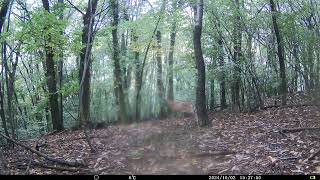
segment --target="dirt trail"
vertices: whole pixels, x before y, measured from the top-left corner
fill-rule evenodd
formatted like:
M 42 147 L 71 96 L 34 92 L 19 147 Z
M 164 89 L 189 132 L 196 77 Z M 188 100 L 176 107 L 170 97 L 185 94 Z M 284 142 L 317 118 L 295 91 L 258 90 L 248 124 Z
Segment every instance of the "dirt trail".
M 98 150 L 97 154 L 92 154 L 85 140 L 83 131 L 74 131 L 68 130 L 46 136 L 42 140 L 47 144 L 39 151 L 58 158 L 70 160 L 78 159 L 87 164 L 87 168 L 100 174 L 320 174 L 320 156 L 309 162 L 308 157 L 320 149 L 320 131 L 305 131 L 294 133 L 280 133 L 279 129 L 303 127 L 320 127 L 320 108 L 313 106 L 308 107 L 278 108 L 261 111 L 255 114 L 226 113 L 226 112 L 208 114 L 213 123 L 213 127 L 207 128 L 199 128 L 193 117 L 181 118 L 173 118 L 135 123 L 128 125 L 116 125 L 101 129 L 91 130 L 90 135 L 93 143 Z M 5 167 L 7 174 L 26 174 L 26 169 L 30 158 L 47 165 L 56 166 L 51 163 L 31 154 L 24 149 L 17 147 L 12 150 L 3 152 L 7 162 Z M 83 174 L 88 172 L 76 171 L 62 171 L 38 167 L 30 167 L 27 174 Z M 38 139 L 23 142 L 31 147 L 35 147 Z
M 193 123 L 192 125 L 193 117 L 182 119 L 169 119 L 158 122 L 151 122 L 119 127 L 122 131 L 124 130 L 130 133 L 137 132 L 130 137 L 137 141 L 132 140 L 131 148 L 127 152 L 127 159 L 126 163 L 130 172 L 134 174 L 209 174 L 214 166 L 217 172 L 225 170 L 224 164 L 228 163 L 230 159 L 230 155 L 220 154 L 215 155 L 202 153 L 197 147 L 197 140 L 194 135 L 198 129 Z

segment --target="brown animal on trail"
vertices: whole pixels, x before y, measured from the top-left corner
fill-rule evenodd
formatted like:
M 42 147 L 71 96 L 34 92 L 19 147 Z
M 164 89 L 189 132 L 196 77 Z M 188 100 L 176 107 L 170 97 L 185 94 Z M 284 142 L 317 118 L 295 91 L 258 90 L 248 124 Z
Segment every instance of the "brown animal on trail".
M 178 101 L 166 100 L 167 105 L 170 111 L 173 113 L 177 114 L 192 115 L 193 113 L 192 103 L 190 102 Z

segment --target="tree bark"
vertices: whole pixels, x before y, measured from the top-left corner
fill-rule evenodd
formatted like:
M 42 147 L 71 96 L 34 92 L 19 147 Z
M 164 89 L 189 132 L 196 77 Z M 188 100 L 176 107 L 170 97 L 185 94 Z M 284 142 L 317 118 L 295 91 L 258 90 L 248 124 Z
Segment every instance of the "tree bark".
M 159 117 L 162 118 L 165 116 L 165 106 L 164 91 L 162 75 L 162 59 L 161 54 L 162 56 L 161 42 L 161 32 L 158 30 L 156 34 L 157 44 L 156 56 L 157 62 L 157 79 L 158 95 L 160 107 Z
M 168 59 L 168 95 L 168 99 L 170 100 L 174 100 L 174 92 L 173 75 L 173 66 L 174 62 L 173 57 L 175 45 L 176 31 L 176 21 L 174 16 L 173 18 L 171 27 L 170 38 L 170 43 Z M 176 3 L 178 3 L 174 0 L 173 3 L 173 16 L 176 9 Z
M 118 115 L 119 118 L 120 116 L 120 121 L 124 123 L 127 122 L 128 118 L 127 117 L 127 113 L 125 101 L 125 96 L 123 90 L 121 74 L 121 70 L 119 54 L 118 35 L 117 36 L 118 31 L 119 11 L 119 7 L 118 0 L 110 0 L 110 4 L 112 11 L 113 18 L 112 25 L 113 26 L 112 33 L 113 52 L 114 70 L 114 80 L 115 92 L 117 95 L 117 100 L 119 104 Z
M 135 50 L 134 53 L 135 72 L 135 102 L 136 100 L 135 109 L 135 119 L 136 121 L 140 119 L 141 101 L 141 93 L 140 95 L 141 83 L 143 82 L 139 82 L 142 80 L 141 75 L 141 64 L 139 59 L 139 55 L 140 55 L 138 50 Z M 135 31 L 133 31 L 133 42 L 136 43 L 137 43 L 138 37 Z
M 286 105 L 287 97 L 286 99 L 287 93 L 287 87 L 286 72 L 285 63 L 284 50 L 284 46 L 280 32 L 277 22 L 277 16 L 276 18 L 277 12 L 276 6 L 273 0 L 270 0 L 270 3 L 272 15 L 272 19 L 273 27 L 277 41 L 277 53 L 279 61 L 280 69 L 280 76 L 281 82 L 279 87 L 280 93 L 282 96 L 281 103 L 283 106 Z
M 154 37 L 159 24 L 162 17 L 161 13 L 164 11 L 165 7 L 165 2 L 163 2 L 160 12 L 160 14 L 157 21 L 151 37 L 146 48 L 143 60 L 141 64 L 141 68 L 137 69 L 138 72 L 139 70 L 139 75 L 136 75 L 136 87 L 135 91 L 136 91 L 135 95 L 136 99 L 136 117 L 139 117 L 140 120 L 141 102 L 141 95 L 142 81 L 144 69 L 146 62 L 151 43 Z M 136 52 L 135 56 L 135 58 L 137 54 L 139 57 L 139 52 Z M 140 63 L 138 63 L 139 65 L 140 67 Z M 137 60 L 136 57 L 135 59 Z
M 9 7 L 11 0 L 4 0 L 4 2 L 3 0 L 1 4 L 0 15 L 0 35 L 2 32 L 3 24 L 4 24 L 6 17 Z
M 9 132 L 7 127 L 7 123 L 5 115 L 4 104 L 4 89 L 5 88 L 1 87 L 1 83 L 3 83 L 4 82 L 0 82 L 0 116 L 2 121 L 2 125 L 4 129 L 6 135 L 9 136 Z M 3 27 L 6 17 L 9 7 L 11 1 L 9 0 L 5 0 L 1 2 L 0 17 L 0 35 L 1 35 Z M 2 66 L 2 70 L 3 72 L 3 68 Z M 3 56 L 2 58 L 4 58 Z
M 63 86 L 63 68 L 64 56 L 63 51 L 61 51 L 58 63 L 58 67 L 59 87 L 60 91 L 62 90 Z M 59 106 L 60 118 L 62 122 L 63 120 L 63 97 L 62 93 L 60 93 L 59 100 Z M 58 0 L 58 2 L 60 6 L 60 8 L 63 8 L 64 0 Z M 62 11 L 59 17 L 59 20 L 63 21 L 63 11 Z M 60 34 L 62 37 L 64 33 L 64 31 L 61 31 Z
M 2 86 L 2 84 L 0 81 L 0 115 L 2 122 L 2 126 L 5 132 L 5 135 L 8 136 L 9 136 L 9 130 L 8 132 L 7 122 L 5 117 L 4 104 L 4 94 Z
M 2 42 L 2 55 L 4 68 L 4 72 L 6 84 L 7 104 L 7 108 L 8 120 L 10 123 L 11 131 L 11 135 L 13 139 L 16 139 L 16 132 L 15 134 L 16 125 L 13 110 L 12 104 L 13 96 L 13 79 L 11 79 L 11 73 L 9 69 L 8 63 L 7 50 L 7 45 L 5 41 L 3 44 Z
M 120 49 L 121 49 L 122 63 L 121 63 L 123 71 L 122 72 L 122 77 L 124 78 L 123 83 L 123 87 L 125 94 L 126 100 L 128 100 L 127 94 L 131 84 L 131 68 L 132 70 L 131 63 L 126 63 L 127 57 L 128 41 L 126 37 L 128 33 L 127 34 L 125 30 L 121 35 L 121 45 Z M 123 20 L 125 21 L 129 21 L 129 17 L 127 13 L 126 1 L 123 1 Z M 127 107 L 129 107 L 128 105 Z
M 78 124 L 84 128 L 85 128 L 87 122 L 90 118 L 90 93 L 91 65 L 92 61 L 91 56 L 93 37 L 94 18 L 97 6 L 98 0 L 88 0 L 88 5 L 86 11 L 86 12 L 83 16 L 82 42 L 83 47 L 80 53 L 80 66 L 79 77 L 80 91 L 79 95 L 80 119 L 80 124 Z
M 224 67 L 224 54 L 223 41 L 221 33 L 219 33 L 218 41 L 219 51 L 219 65 L 221 70 L 220 83 L 220 99 L 221 109 L 225 109 L 227 105 L 226 100 L 226 88 L 225 75 L 225 71 L 223 65 Z M 218 22 L 218 29 L 220 26 L 220 22 Z
M 210 102 L 209 104 L 210 110 L 214 110 L 215 102 L 215 97 L 214 93 L 215 89 L 215 85 L 214 84 L 215 82 L 213 77 L 211 77 L 210 82 Z
M 203 57 L 202 49 L 201 44 L 202 24 L 203 12 L 203 0 L 198 0 L 197 3 L 195 24 L 194 28 L 193 37 L 194 48 L 195 60 L 197 71 L 197 78 L 196 99 L 196 112 L 198 119 L 201 123 L 201 126 L 208 126 L 212 125 L 208 118 L 206 106 L 205 82 L 205 65 Z
M 234 64 L 235 64 L 233 76 L 232 91 L 232 109 L 237 112 L 241 110 L 240 97 L 241 76 L 240 73 L 240 63 L 242 55 L 241 52 L 242 37 L 241 26 L 240 7 L 239 0 L 235 0 L 235 9 L 236 7 L 235 14 L 234 33 Z
M 53 48 L 50 44 L 52 40 L 52 38 L 50 34 L 49 33 L 48 37 L 45 37 L 45 51 L 46 57 L 45 55 L 46 67 L 46 73 L 47 83 L 49 95 L 49 104 L 51 113 L 53 129 L 56 130 L 63 130 L 63 122 L 61 118 L 60 119 L 59 105 L 57 88 L 56 73 L 56 68 L 54 60 L 54 55 Z M 49 1 L 47 0 L 42 0 L 43 6 L 45 10 L 49 13 L 50 13 Z M 48 30 L 47 28 L 51 28 L 50 27 L 46 27 L 46 30 Z

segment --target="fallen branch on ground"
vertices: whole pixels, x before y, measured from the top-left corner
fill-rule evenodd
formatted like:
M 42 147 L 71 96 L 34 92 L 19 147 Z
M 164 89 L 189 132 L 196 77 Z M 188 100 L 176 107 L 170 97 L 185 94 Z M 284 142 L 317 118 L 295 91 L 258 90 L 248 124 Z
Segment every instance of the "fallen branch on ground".
M 59 142 L 71 141 L 82 140 L 87 138 L 85 136 L 81 136 L 81 137 L 72 138 L 64 139 L 55 139 L 48 142 L 54 142 L 58 141 Z M 98 136 L 92 136 L 89 138 L 94 139 L 105 139 L 111 137 L 109 136 L 102 136 L 96 135 Z
M 232 151 L 216 151 L 214 152 L 210 152 L 197 154 L 193 155 L 197 157 L 212 156 L 217 156 L 221 155 L 219 156 L 223 155 L 221 156 L 225 155 L 236 154 L 236 152 Z
M 69 166 L 73 166 L 76 167 L 80 166 L 84 166 L 84 164 L 80 162 L 76 161 L 67 161 L 54 158 L 47 155 L 38 151 L 23 144 L 1 133 L 0 134 L 1 136 L 15 144 L 20 146 L 30 151 L 35 154 L 36 154 L 41 157 L 45 158 L 47 160 L 61 164 Z
M 296 157 L 288 157 L 278 158 L 281 160 L 295 160 L 301 158 L 298 156 L 294 156 Z
M 272 105 L 263 107 L 260 109 L 267 110 L 265 109 L 276 108 L 292 108 L 297 107 L 312 106 L 318 106 L 315 104 L 293 104 L 291 105 L 287 105 L 283 106 L 279 105 Z
M 320 130 L 320 127 L 306 127 L 302 128 L 297 128 L 287 129 L 283 129 L 279 130 L 279 132 L 284 133 L 292 133 L 304 131 L 311 130 Z
M 78 172 L 81 171 L 82 173 L 85 172 L 91 172 L 90 170 L 81 168 L 75 168 L 57 166 L 52 166 L 41 163 L 40 162 L 32 161 L 30 165 L 31 166 L 33 166 L 43 168 L 52 169 L 62 171 Z

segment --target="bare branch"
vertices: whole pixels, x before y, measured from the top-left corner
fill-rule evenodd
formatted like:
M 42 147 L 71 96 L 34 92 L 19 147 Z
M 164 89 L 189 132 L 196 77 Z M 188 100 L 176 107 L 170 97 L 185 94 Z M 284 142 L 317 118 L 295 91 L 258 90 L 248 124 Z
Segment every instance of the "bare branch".
M 70 0 L 66 0 L 73 8 L 83 15 L 84 15 L 84 12 L 82 11 L 72 3 L 71 4 Z

